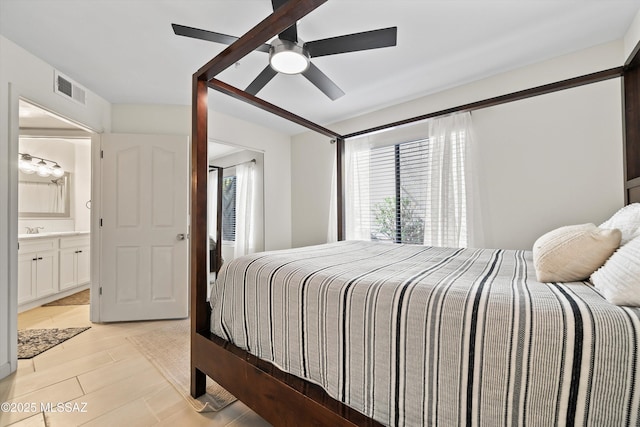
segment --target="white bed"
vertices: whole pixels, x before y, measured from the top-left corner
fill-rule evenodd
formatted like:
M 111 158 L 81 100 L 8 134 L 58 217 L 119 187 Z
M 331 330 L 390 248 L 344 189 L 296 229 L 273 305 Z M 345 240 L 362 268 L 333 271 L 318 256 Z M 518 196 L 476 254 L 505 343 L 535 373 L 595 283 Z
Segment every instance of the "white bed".
M 318 246 L 250 255 L 224 265 L 211 294 L 211 332 L 293 375 L 321 385 L 332 397 L 386 425 L 540 425 L 639 425 L 640 359 L 638 348 L 640 337 L 640 309 L 610 305 L 589 282 L 545 283 L 536 282 L 531 251 L 435 248 L 419 246 L 350 241 Z

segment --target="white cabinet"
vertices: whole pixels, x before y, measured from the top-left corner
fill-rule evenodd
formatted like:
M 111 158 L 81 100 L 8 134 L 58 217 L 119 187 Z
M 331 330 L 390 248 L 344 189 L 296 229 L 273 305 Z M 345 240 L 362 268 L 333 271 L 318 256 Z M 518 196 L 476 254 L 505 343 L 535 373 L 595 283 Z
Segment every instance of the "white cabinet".
M 88 236 L 72 237 L 68 237 L 60 238 L 60 250 L 59 254 L 60 270 L 60 274 L 59 287 L 61 291 L 70 288 L 89 283 L 90 279 L 90 249 Z
M 35 241 L 25 242 L 21 242 L 18 254 L 18 304 L 23 303 L 59 292 L 58 261 L 58 239 L 40 239 Z

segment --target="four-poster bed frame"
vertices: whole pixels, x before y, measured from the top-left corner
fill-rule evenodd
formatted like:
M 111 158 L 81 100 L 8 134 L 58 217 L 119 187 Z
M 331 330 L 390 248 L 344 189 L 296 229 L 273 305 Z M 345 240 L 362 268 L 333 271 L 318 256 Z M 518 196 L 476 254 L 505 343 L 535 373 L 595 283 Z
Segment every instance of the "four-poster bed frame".
M 335 132 L 258 98 L 215 78 L 218 74 L 325 2 L 327 0 L 290 0 L 210 61 L 193 75 L 192 121 L 191 268 L 191 395 L 195 397 L 205 394 L 205 374 L 213 379 L 271 423 L 279 425 L 320 425 L 376 425 L 380 424 L 330 397 L 318 386 L 286 373 L 210 333 L 210 309 L 207 299 L 208 272 L 206 260 L 208 256 L 207 203 L 208 160 L 207 145 L 207 93 L 210 88 L 231 96 L 336 140 L 338 166 L 338 239 L 344 238 L 343 213 L 343 188 L 342 175 L 344 143 L 346 139 L 364 134 L 460 111 L 470 111 L 613 78 L 623 77 L 625 138 L 625 203 L 640 202 L 640 57 L 637 46 L 624 66 L 508 94 L 344 135 Z M 218 223 L 216 241 L 221 242 L 221 227 Z M 216 258 L 221 260 L 221 245 L 217 245 Z M 218 213 L 222 206 L 218 198 Z

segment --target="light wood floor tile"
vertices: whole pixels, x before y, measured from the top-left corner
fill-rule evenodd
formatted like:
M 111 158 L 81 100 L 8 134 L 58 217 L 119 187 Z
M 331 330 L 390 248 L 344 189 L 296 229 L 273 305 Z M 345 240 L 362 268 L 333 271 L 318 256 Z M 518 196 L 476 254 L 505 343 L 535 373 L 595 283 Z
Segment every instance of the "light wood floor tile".
M 63 363 L 56 367 L 49 370 L 32 372 L 27 374 L 15 375 L 0 381 L 0 394 L 4 394 L 6 389 L 9 389 L 11 394 L 15 397 L 19 397 L 23 395 L 76 376 L 85 372 L 94 371 L 96 368 L 113 363 L 113 360 L 107 352 L 99 352 L 79 359 Z
M 76 378 L 69 379 L 12 399 L 9 399 L 8 402 L 12 402 L 28 404 L 35 403 L 38 407 L 42 403 L 46 404 L 49 403 L 57 404 L 59 402 L 66 402 L 74 399 L 83 396 L 83 392 Z M 7 413 L 3 413 L 0 422 L 0 426 L 4 426 L 31 417 L 34 413 L 24 412 L 11 412 Z
M 125 337 L 115 337 L 108 339 L 92 342 L 82 345 L 76 345 L 72 342 L 76 337 L 68 341 L 34 358 L 34 366 L 36 371 L 54 368 L 64 363 L 74 360 L 78 360 L 84 357 L 100 351 L 107 351 L 111 348 L 119 345 L 125 342 Z M 82 333 L 88 333 L 88 331 Z M 77 336 L 79 338 L 81 334 Z
M 90 421 L 103 415 L 114 409 L 125 405 L 151 392 L 161 384 L 167 381 L 152 367 L 143 370 L 135 375 L 123 380 L 82 396 L 71 401 L 80 404 L 86 403 L 87 412 L 81 413 L 55 413 L 45 414 L 47 425 L 51 427 L 59 426 L 64 427 L 71 425 L 81 424 Z
M 154 330 L 164 322 L 126 322 L 113 324 L 89 324 L 89 306 L 71 306 L 41 307 L 19 314 L 18 323 L 21 328 L 36 328 L 73 327 L 92 325 L 90 329 L 32 359 L 19 361 L 19 371 L 0 382 L 0 397 L 5 401 L 14 401 L 44 403 L 70 402 L 75 403 L 86 403 L 86 413 L 51 412 L 35 414 L 0 414 L 0 425 L 28 426 L 67 427 L 80 425 L 95 426 L 151 426 L 264 427 L 268 424 L 240 402 L 235 402 L 221 411 L 202 414 L 195 412 L 191 406 L 127 338 Z
M 19 359 L 18 361 L 17 372 L 21 374 L 21 375 L 25 375 L 34 371 L 34 368 L 32 359 Z
M 23 420 L 17 422 L 11 425 L 11 427 L 46 427 L 46 422 L 45 424 L 44 416 L 41 412 Z
M 148 407 L 142 397 L 108 412 L 101 416 L 94 419 L 82 425 L 88 427 L 94 427 L 133 426 L 153 426 L 157 424 L 158 420 Z
M 226 427 L 241 427 L 245 426 L 266 427 L 270 427 L 271 425 L 257 414 L 247 408 L 247 409 L 241 416 L 229 423 Z M 301 423 L 302 426 L 305 423 Z
M 108 350 L 109 355 L 115 360 L 113 361 L 118 361 L 134 357 L 138 357 L 141 355 L 137 349 L 131 342 L 127 341 L 127 342 Z
M 128 379 L 143 370 L 151 367 L 150 362 L 140 354 L 139 357 L 134 357 L 111 363 L 82 374 L 77 377 L 85 393 L 90 393 L 115 383 Z
M 156 417 L 158 421 L 162 420 L 169 417 L 179 411 L 185 408 L 191 408 L 190 404 L 182 396 L 171 384 L 167 383 L 155 391 L 144 398 L 146 403 L 150 410 Z

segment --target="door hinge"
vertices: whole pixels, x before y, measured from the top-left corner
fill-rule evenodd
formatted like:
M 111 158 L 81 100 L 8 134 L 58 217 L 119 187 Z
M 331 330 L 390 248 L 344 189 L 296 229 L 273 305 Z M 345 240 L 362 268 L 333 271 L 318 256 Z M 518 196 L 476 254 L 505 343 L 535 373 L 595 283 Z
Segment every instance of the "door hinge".
M 103 225 L 103 220 L 104 219 L 100 218 L 100 227 L 104 226 Z
M 102 149 L 100 152 L 100 158 L 102 159 L 104 156 L 104 152 Z
M 99 287 L 99 295 L 102 295 L 102 287 Z

